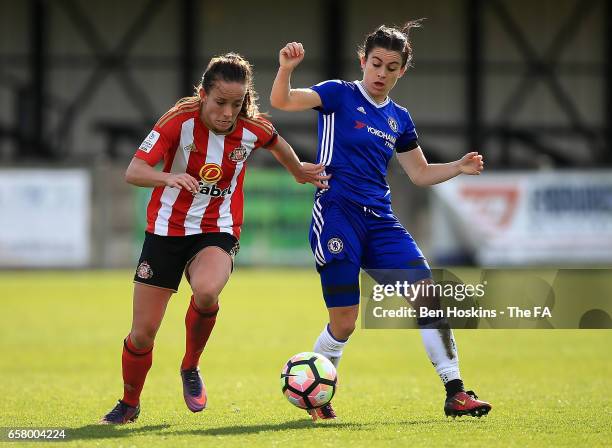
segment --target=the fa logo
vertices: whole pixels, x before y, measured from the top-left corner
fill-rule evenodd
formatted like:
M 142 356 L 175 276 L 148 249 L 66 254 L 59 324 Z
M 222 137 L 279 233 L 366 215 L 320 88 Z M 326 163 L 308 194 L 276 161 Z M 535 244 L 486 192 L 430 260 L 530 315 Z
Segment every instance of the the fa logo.
M 139 147 L 139 150 L 149 154 L 153 147 L 159 139 L 160 135 L 157 131 L 153 130 L 152 130 L 145 140 L 143 141 Z
M 336 254 L 340 253 L 343 249 L 343 243 L 341 239 L 336 237 L 330 239 L 327 244 L 328 249 L 332 254 Z
M 390 118 L 389 116 L 388 121 L 389 126 L 393 132 L 397 132 L 398 130 L 398 126 L 396 121 L 391 117 Z

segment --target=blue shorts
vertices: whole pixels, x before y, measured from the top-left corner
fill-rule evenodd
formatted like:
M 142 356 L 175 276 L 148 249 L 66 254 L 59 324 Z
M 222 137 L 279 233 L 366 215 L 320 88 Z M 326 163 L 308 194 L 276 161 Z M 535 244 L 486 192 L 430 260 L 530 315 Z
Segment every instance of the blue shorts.
M 316 196 L 313 208 L 313 217 L 309 234 L 311 246 L 319 273 L 326 266 L 336 260 L 346 260 L 368 272 L 375 271 L 374 279 L 378 282 L 385 282 L 406 279 L 412 282 L 431 277 L 431 271 L 421 251 L 412 237 L 404 228 L 391 211 L 374 210 L 334 196 L 329 192 Z

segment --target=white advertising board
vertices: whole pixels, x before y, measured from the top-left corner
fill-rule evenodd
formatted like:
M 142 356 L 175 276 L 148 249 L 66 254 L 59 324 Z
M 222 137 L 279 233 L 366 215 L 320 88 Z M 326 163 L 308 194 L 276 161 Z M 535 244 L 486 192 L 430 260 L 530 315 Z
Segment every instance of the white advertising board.
M 77 267 L 88 266 L 90 259 L 90 177 L 88 171 L 75 169 L 50 170 L 44 169 L 0 169 L 0 267 L 18 268 L 37 267 Z
M 444 251 L 470 251 L 478 263 L 484 265 L 528 265 L 539 264 L 579 266 L 583 264 L 612 263 L 612 171 L 555 171 L 531 173 L 521 172 L 484 174 L 480 176 L 462 176 L 434 187 L 434 207 L 432 245 L 433 252 L 443 257 Z

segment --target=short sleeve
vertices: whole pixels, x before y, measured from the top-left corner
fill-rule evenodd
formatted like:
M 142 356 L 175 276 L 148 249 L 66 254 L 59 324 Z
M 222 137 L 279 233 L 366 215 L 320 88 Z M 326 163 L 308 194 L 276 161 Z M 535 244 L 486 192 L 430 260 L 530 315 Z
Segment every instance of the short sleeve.
M 274 146 L 278 141 L 278 133 L 274 128 L 274 131 L 272 136 L 268 141 L 261 146 L 267 149 Z
M 406 110 L 406 121 L 404 131 L 398 138 L 396 142 L 396 152 L 401 153 L 409 151 L 415 149 L 419 146 L 418 141 L 418 137 L 414 123 L 411 118 L 409 113 Z
M 343 101 L 343 98 L 347 88 L 346 82 L 339 80 L 327 80 L 310 87 L 310 89 L 316 92 L 319 96 L 323 105 L 314 109 L 316 109 L 324 113 L 330 113 L 338 110 Z
M 274 146 L 278 140 L 278 133 L 273 124 L 268 120 L 259 114 L 258 116 L 251 118 L 242 117 L 242 119 L 252 132 L 254 132 L 257 137 L 257 141 L 255 143 L 255 149 L 262 147 L 267 149 Z
M 263 133 L 261 140 L 262 142 L 261 146 L 267 149 L 274 146 L 278 140 L 278 133 L 274 126 L 272 122 L 261 116 L 258 119 L 260 124 L 264 125 L 264 126 L 268 132 Z
M 140 145 L 134 156 L 135 157 L 143 160 L 151 166 L 157 165 L 165 156 L 173 145 L 173 139 L 171 135 L 168 135 L 171 129 L 168 125 L 163 128 L 156 125 Z

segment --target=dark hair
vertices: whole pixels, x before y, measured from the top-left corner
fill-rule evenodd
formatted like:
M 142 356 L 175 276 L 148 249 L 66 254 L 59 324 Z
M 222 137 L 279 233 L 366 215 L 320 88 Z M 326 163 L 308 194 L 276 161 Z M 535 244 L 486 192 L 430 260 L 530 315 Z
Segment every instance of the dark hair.
M 253 72 L 251 64 L 239 54 L 235 53 L 226 53 L 226 54 L 212 58 L 203 74 L 200 84 L 195 87 L 196 91 L 196 96 L 199 97 L 198 92 L 201 88 L 209 95 L 216 81 L 221 80 L 228 82 L 236 82 L 246 84 L 246 92 L 240 114 L 248 118 L 250 118 L 260 115 L 257 104 L 258 96 L 254 88 L 253 79 Z M 180 99 L 177 104 L 189 101 L 194 97 Z
M 422 26 L 423 17 L 421 19 L 409 21 L 401 28 L 396 26 L 390 27 L 382 25 L 366 36 L 363 44 L 357 50 L 358 56 L 366 59 L 371 51 L 375 48 L 379 47 L 385 49 L 400 52 L 402 59 L 402 68 L 406 66 L 411 66 L 412 56 L 412 47 L 409 37 L 409 33 L 412 28 L 417 28 Z

